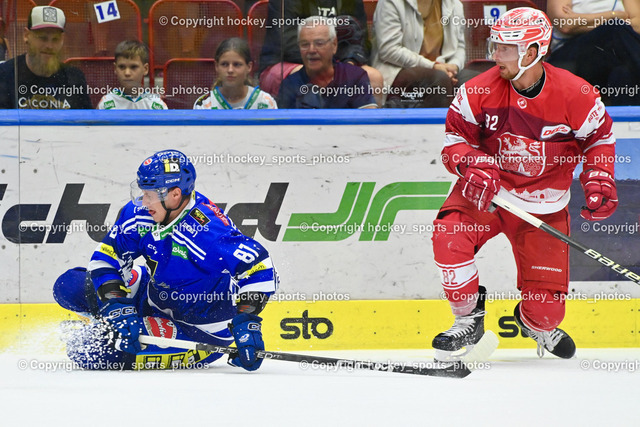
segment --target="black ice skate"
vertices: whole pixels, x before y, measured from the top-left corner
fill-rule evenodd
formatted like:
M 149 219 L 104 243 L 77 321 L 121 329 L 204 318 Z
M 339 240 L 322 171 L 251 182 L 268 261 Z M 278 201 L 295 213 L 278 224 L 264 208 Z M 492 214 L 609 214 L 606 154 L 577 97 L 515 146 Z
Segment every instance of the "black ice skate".
M 435 354 L 434 359 L 439 362 L 453 362 L 461 360 L 463 356 L 469 353 L 482 337 L 484 333 L 484 317 L 486 313 L 485 308 L 486 288 L 479 286 L 478 300 L 476 306 L 471 313 L 465 316 L 456 316 L 453 326 L 448 330 L 436 335 L 432 341 L 432 345 L 435 350 Z M 453 353 L 465 348 L 463 353 L 454 354 Z
M 538 332 L 530 329 L 523 325 L 520 313 L 520 303 L 518 303 L 514 310 L 514 314 L 516 322 L 525 335 L 533 339 L 537 342 L 537 353 L 539 357 L 543 357 L 545 349 L 556 356 L 562 358 L 567 359 L 571 358 L 575 355 L 576 349 L 575 343 L 567 333 L 561 329 L 557 328 L 548 332 Z

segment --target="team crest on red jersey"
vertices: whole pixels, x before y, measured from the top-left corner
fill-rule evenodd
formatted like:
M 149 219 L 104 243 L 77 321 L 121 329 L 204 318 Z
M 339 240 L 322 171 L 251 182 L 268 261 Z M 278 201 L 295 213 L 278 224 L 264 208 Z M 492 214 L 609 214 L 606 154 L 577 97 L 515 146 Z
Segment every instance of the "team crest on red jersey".
M 517 104 L 521 109 L 525 109 L 527 107 L 527 103 L 526 99 L 522 98 L 520 98 L 517 100 Z
M 525 176 L 532 177 L 541 175 L 545 168 L 545 146 L 543 142 L 512 134 L 507 132 L 498 137 L 499 145 L 499 159 L 500 165 L 503 170 L 513 172 Z

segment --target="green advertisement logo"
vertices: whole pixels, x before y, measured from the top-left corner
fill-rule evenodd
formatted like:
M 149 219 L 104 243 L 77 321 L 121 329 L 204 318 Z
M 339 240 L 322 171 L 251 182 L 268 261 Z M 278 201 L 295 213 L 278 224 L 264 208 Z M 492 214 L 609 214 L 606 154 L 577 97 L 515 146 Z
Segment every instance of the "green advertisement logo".
M 394 221 L 398 212 L 404 210 L 438 210 L 444 202 L 452 184 L 451 182 L 399 182 L 386 185 L 374 194 L 375 182 L 348 182 L 337 210 L 332 213 L 292 213 L 282 241 L 338 241 L 346 239 L 359 231 L 359 241 L 386 241 L 393 230 Z

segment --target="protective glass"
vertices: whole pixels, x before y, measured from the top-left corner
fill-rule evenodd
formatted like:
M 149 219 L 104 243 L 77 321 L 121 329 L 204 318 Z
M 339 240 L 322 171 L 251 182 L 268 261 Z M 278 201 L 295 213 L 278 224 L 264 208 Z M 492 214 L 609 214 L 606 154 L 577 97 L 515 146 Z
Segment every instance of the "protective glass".
M 141 189 L 138 185 L 137 180 L 133 180 L 130 185 L 130 195 L 131 199 L 135 206 L 141 207 L 144 206 L 143 199 L 148 207 L 149 206 L 164 201 L 168 193 L 168 188 L 162 188 L 151 190 L 145 190 Z
M 503 62 L 515 61 L 519 59 L 519 46 L 512 44 L 499 43 L 489 40 L 488 45 L 488 58 L 493 60 Z

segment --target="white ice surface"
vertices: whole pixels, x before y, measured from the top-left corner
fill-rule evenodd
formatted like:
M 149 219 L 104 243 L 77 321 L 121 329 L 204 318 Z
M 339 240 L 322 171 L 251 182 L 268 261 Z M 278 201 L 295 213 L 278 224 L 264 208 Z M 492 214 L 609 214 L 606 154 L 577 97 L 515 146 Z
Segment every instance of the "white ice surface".
M 489 369 L 475 371 L 465 379 L 453 379 L 370 371 L 331 371 L 316 369 L 303 369 L 296 363 L 266 360 L 258 372 L 248 373 L 218 361 L 205 370 L 195 371 L 98 372 L 68 371 L 45 372 L 44 362 L 64 361 L 65 357 L 59 353 L 24 356 L 14 352 L 0 354 L 0 426 L 7 426 L 267 426 L 402 426 L 443 425 L 605 426 L 640 425 L 640 361 L 640 349 L 579 349 L 577 357 L 570 360 L 560 360 L 548 355 L 541 359 L 536 356 L 535 349 L 519 350 L 498 349 L 492 357 Z M 308 353 L 326 356 L 366 360 L 415 362 L 432 359 L 432 350 L 388 350 L 384 351 L 339 351 Z M 617 372 L 601 368 L 607 362 L 612 370 L 617 366 Z

